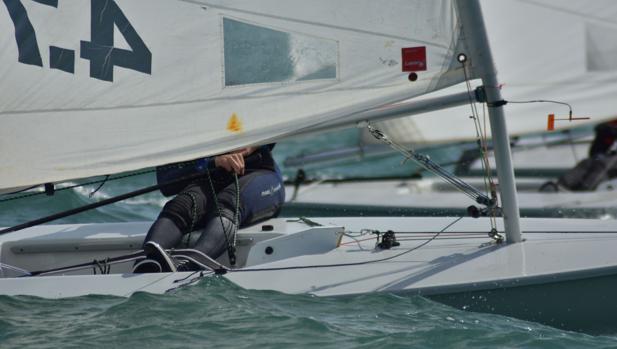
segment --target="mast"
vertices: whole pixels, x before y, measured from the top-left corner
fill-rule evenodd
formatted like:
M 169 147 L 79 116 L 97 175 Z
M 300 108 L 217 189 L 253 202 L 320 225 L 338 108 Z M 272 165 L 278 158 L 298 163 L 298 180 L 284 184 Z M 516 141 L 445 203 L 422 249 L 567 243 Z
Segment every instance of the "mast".
M 485 26 L 479 2 L 478 0 L 457 0 L 455 3 L 459 14 L 469 51 L 468 53 L 475 70 L 482 80 L 485 89 L 496 162 L 503 212 L 506 240 L 511 243 L 521 242 L 520 218 L 510 146 L 510 141 L 506 126 L 502 98 L 497 79 L 497 75 L 489 44 Z

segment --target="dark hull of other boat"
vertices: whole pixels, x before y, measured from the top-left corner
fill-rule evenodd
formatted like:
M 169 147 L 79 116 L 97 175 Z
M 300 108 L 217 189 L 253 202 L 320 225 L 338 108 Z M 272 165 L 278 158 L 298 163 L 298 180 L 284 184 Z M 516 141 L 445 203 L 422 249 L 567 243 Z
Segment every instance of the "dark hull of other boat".
M 433 300 L 456 308 L 475 312 L 500 314 L 520 319 L 536 322 L 563 329 L 593 334 L 612 333 L 617 333 L 617 300 L 613 295 L 617 289 L 617 270 L 613 269 L 601 275 L 589 275 L 551 282 L 549 278 L 533 285 L 516 285 L 516 279 L 508 283 L 503 282 L 486 289 L 474 291 L 464 291 L 426 296 Z
M 294 202 L 289 202 L 284 205 L 281 214 L 284 217 L 296 217 L 300 215 L 304 215 L 326 217 L 351 217 L 355 216 L 372 217 L 425 217 L 454 216 L 464 216 L 468 215 L 467 210 L 468 205 L 474 205 L 471 201 L 467 205 L 436 207 L 420 206 L 404 206 L 394 205 L 390 206 L 380 205 L 362 205 Z M 617 213 L 617 207 L 556 207 L 534 208 L 520 208 L 521 217 L 579 218 L 602 217 L 614 217 Z

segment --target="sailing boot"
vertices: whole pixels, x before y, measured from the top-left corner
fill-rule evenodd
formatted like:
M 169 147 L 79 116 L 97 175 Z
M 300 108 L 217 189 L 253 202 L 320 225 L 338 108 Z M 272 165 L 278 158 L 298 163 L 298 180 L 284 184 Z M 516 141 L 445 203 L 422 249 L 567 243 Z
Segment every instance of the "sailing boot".
M 161 246 L 157 243 L 153 241 L 147 241 L 144 245 L 144 250 L 148 258 L 156 262 L 160 265 L 161 272 L 176 272 L 177 270 L 176 266 L 173 260 Z
M 162 266 L 156 261 L 152 259 L 143 259 L 135 264 L 133 268 L 132 273 L 158 273 L 162 272 Z
M 140 261 L 135 264 L 132 273 L 145 273 L 168 272 L 175 270 L 174 263 L 168 262 L 169 258 L 164 250 L 174 247 L 182 238 L 182 232 L 176 223 L 171 219 L 160 215 L 149 230 L 143 248 L 146 254 L 146 259 Z

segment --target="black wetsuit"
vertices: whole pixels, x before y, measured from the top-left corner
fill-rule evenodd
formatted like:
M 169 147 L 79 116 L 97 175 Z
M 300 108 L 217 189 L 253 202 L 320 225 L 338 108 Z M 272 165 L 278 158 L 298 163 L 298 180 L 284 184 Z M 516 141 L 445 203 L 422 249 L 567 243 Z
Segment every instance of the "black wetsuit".
M 617 121 L 611 121 L 600 124 L 595 127 L 595 137 L 590 147 L 589 154 L 590 158 L 596 157 L 599 155 L 603 155 L 607 154 L 617 139 Z
M 617 154 L 611 150 L 617 138 L 617 121 L 610 121 L 595 126 L 595 137 L 590 147 L 589 153 L 589 157 L 581 161 L 572 169 L 563 174 L 558 180 L 559 185 L 573 191 L 587 191 L 596 190 L 599 184 L 603 181 L 613 178 L 617 175 Z M 540 188 L 542 191 L 545 186 Z
M 261 147 L 245 158 L 245 174 L 238 177 L 240 193 L 238 208 L 235 178 L 233 174 L 221 168 L 213 168 L 214 159 L 206 158 L 195 161 L 163 166 L 157 169 L 157 181 L 161 183 L 197 172 L 204 172 L 203 178 L 163 189 L 162 193 L 167 196 L 177 194 L 173 199 L 166 203 L 161 213 L 148 232 L 144 242 L 153 241 L 166 249 L 177 247 L 185 234 L 198 229 L 204 229 L 194 247 L 213 258 L 218 258 L 227 248 L 237 228 L 234 223 L 234 216 L 239 208 L 238 219 L 240 227 L 248 226 L 278 215 L 284 200 L 284 188 L 281 174 L 271 154 L 274 144 Z

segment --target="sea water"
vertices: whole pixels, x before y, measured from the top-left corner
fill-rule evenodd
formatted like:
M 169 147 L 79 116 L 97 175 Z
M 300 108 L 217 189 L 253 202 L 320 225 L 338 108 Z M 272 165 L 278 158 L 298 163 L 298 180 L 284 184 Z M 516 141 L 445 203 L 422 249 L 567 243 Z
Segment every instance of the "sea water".
M 617 347 L 617 338 L 612 336 L 596 336 L 564 331 L 541 325 L 497 315 L 474 313 L 452 308 L 417 296 L 404 296 L 389 294 L 374 294 L 358 296 L 321 298 L 308 295 L 289 295 L 273 292 L 244 290 L 221 278 L 208 278 L 196 285 L 163 295 L 138 293 L 128 298 L 95 296 L 88 296 L 57 300 L 51 300 L 28 297 L 0 297 L 0 347 L 5 348 L 321 348 L 591 348 Z
M 0 348 L 262 348 L 479 348 L 617 348 L 617 334 L 598 336 L 561 330 L 535 323 L 492 314 L 474 313 L 440 304 L 419 296 L 384 294 L 321 298 L 308 295 L 286 295 L 281 293 L 240 289 L 222 277 L 206 278 L 195 285 L 162 295 L 139 293 L 127 298 L 99 296 L 88 296 L 56 300 L 50 300 L 31 297 L 0 297 Z M 0 201 L 0 226 L 9 226 L 154 184 L 153 172 L 108 182 L 96 192 L 98 184 L 58 191 L 54 196 L 35 195 L 17 200 Z M 155 218 L 166 199 L 158 193 L 152 193 L 63 219 L 56 223 L 150 221 Z M 411 173 L 413 164 L 400 164 L 401 157 L 389 156 L 363 162 L 353 159 L 341 163 L 307 167 L 310 175 L 334 177 L 383 175 L 387 173 Z M 315 143 L 322 149 L 353 145 L 357 140 L 357 129 L 322 136 L 318 139 L 302 138 L 280 143 L 275 147 L 275 155 L 281 165 L 286 157 L 314 151 Z M 450 149 L 432 155 L 446 162 L 460 155 Z M 284 168 L 285 175 L 292 177 L 296 168 Z

